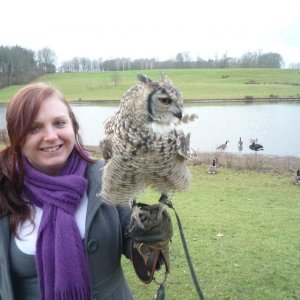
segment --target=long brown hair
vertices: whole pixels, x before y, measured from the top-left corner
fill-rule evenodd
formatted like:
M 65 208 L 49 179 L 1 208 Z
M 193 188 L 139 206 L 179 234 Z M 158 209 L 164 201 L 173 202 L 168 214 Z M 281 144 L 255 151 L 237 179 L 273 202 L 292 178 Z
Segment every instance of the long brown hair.
M 86 156 L 83 150 L 84 149 L 81 137 L 79 133 L 79 124 L 69 104 L 60 91 L 53 87 L 42 83 L 38 83 L 26 86 L 18 91 L 12 98 L 7 107 L 6 115 L 7 131 L 9 139 L 9 144 L 5 149 L 0 152 L 0 216 L 9 215 L 10 217 L 12 232 L 15 233 L 18 225 L 27 219 L 31 219 L 31 211 L 29 206 L 22 196 L 22 191 L 24 172 L 24 168 L 22 158 L 21 149 L 25 142 L 27 136 L 43 101 L 48 98 L 54 95 L 58 97 L 67 107 L 74 131 L 75 135 L 75 149 L 82 158 L 89 162 L 93 161 Z

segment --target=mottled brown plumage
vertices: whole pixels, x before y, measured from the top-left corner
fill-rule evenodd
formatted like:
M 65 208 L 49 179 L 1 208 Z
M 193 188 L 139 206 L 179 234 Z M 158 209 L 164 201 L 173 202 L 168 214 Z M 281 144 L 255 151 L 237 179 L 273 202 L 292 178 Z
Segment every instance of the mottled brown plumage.
M 153 81 L 144 75 L 140 75 L 140 83 L 128 90 L 123 97 L 118 110 L 107 122 L 105 126 L 105 139 L 101 141 L 100 148 L 107 163 L 104 169 L 101 194 L 108 203 L 130 205 L 148 185 L 161 193 L 168 194 L 178 191 L 185 191 L 188 187 L 191 180 L 191 175 L 186 164 L 186 160 L 189 155 L 189 148 L 190 134 L 186 135 L 178 128 L 181 122 L 183 100 L 180 92 L 165 75 L 161 81 Z

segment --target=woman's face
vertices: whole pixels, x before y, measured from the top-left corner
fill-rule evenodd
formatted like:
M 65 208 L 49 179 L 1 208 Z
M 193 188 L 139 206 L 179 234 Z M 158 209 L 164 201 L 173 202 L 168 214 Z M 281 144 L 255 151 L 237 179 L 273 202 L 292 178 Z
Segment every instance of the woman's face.
M 28 159 L 31 165 L 38 170 L 49 175 L 55 175 L 62 169 L 74 147 L 75 141 L 75 135 L 71 120 L 66 106 L 57 96 L 53 95 L 43 101 L 36 117 L 26 138 L 25 143 L 22 148 L 22 152 Z

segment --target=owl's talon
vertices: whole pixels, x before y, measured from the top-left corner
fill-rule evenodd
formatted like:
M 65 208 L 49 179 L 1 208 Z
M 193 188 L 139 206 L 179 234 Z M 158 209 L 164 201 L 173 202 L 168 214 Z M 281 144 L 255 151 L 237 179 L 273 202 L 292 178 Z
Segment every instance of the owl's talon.
M 166 209 L 166 205 L 162 202 L 160 202 L 159 205 L 159 209 L 157 215 L 156 222 L 160 222 L 162 219 L 162 215 L 163 213 Z
M 134 206 L 132 211 L 131 218 L 131 222 L 130 222 L 131 224 L 135 222 L 133 221 L 135 220 L 136 225 L 141 228 L 144 229 L 144 226 L 141 220 L 140 215 L 141 211 L 140 207 L 136 206 Z
M 145 229 L 145 227 L 143 223 L 143 221 L 147 220 L 150 216 L 150 212 L 143 210 L 141 210 L 141 208 L 135 204 L 134 203 L 132 210 L 131 218 L 129 226 L 129 231 L 131 232 L 135 229 L 139 228 L 141 229 Z

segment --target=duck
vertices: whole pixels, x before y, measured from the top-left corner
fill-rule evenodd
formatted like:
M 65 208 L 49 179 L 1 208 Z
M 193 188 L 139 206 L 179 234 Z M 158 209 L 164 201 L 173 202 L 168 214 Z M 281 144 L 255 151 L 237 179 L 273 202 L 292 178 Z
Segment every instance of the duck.
M 300 185 L 300 168 L 299 168 L 296 173 L 296 176 L 294 176 L 293 181 L 294 184 L 296 185 Z
M 243 147 L 243 142 L 240 136 L 238 143 L 238 150 L 241 151 L 242 151 Z
M 227 139 L 225 143 L 218 146 L 217 149 L 218 150 L 224 151 L 227 147 L 228 142 L 229 144 L 229 139 L 228 141 Z
M 208 168 L 207 172 L 210 174 L 216 174 L 217 172 L 217 158 L 214 158 L 212 162 L 212 165 Z

